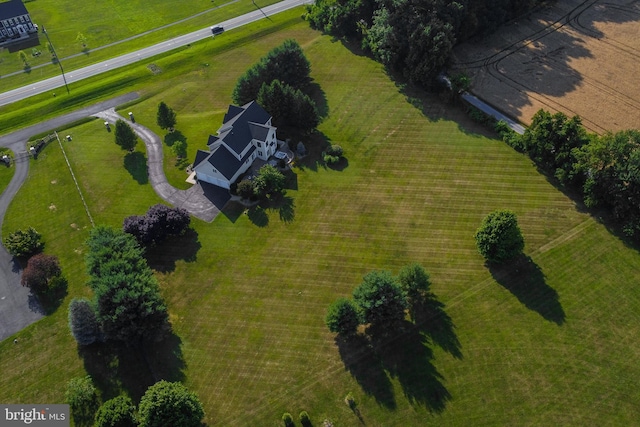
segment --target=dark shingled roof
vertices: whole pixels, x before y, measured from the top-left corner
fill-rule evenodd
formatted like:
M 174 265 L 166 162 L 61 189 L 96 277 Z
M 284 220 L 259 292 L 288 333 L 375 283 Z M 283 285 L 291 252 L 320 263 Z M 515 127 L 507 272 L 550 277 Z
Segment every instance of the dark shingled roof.
M 250 141 L 255 137 L 253 133 L 262 134 L 266 137 L 266 131 L 262 132 L 252 129 L 256 126 L 265 125 L 272 117 L 258 104 L 253 101 L 241 107 L 231 105 L 224 119 L 222 129 L 226 129 L 220 135 L 220 139 L 224 140 L 225 144 L 227 145 L 238 154 L 242 153 Z M 264 140 L 264 138 L 256 138 L 260 139 Z
M 246 160 L 255 150 L 254 145 L 241 160 L 239 160 L 225 148 L 221 146 L 209 157 L 209 163 L 223 175 L 229 181 Z
M 210 152 L 205 151 L 201 150 L 198 150 L 196 156 L 195 161 L 194 159 L 193 167 L 197 166 L 199 164 L 204 160 L 210 155 Z
M 0 20 L 3 20 L 20 16 L 28 14 L 28 12 L 22 1 L 23 0 L 11 0 L 11 1 L 0 3 Z

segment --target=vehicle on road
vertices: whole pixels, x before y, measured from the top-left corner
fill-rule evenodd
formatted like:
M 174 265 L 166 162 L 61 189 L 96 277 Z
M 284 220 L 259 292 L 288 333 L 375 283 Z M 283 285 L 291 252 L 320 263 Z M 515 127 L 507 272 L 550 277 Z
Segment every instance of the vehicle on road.
M 224 28 L 221 26 L 213 26 L 212 28 L 211 26 L 211 31 L 214 36 L 217 35 L 218 35 L 224 32 Z

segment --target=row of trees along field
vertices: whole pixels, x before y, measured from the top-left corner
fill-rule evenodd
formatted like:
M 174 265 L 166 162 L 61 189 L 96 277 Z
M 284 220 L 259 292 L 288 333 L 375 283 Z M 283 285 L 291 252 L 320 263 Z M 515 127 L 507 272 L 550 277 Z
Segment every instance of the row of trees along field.
M 501 24 L 532 9 L 544 1 L 540 0 L 460 0 L 456 1 L 436 0 L 317 0 L 307 7 L 306 18 L 314 28 L 336 36 L 346 38 L 360 42 L 362 48 L 392 70 L 401 73 L 412 82 L 424 86 L 429 86 L 448 60 L 455 44 L 472 36 L 485 34 L 493 31 Z
M 578 115 L 569 119 L 563 112 L 554 114 L 540 109 L 533 117 L 531 125 L 521 136 L 511 131 L 504 122 L 499 122 L 496 128 L 506 142 L 517 150 L 527 153 L 537 165 L 558 180 L 560 184 L 581 194 L 586 206 L 590 208 L 605 208 L 619 225 L 625 234 L 637 240 L 640 238 L 640 130 L 628 130 L 605 134 L 601 136 L 587 133 Z

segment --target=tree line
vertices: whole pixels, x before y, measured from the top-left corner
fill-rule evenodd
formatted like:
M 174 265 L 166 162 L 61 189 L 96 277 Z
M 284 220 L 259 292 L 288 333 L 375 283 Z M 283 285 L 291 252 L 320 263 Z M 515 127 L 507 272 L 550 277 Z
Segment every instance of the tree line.
M 523 135 L 519 135 L 510 130 L 505 122 L 499 122 L 495 127 L 506 142 L 517 150 L 527 153 L 536 164 L 555 178 L 560 184 L 581 194 L 585 205 L 590 208 L 605 208 L 620 226 L 624 234 L 637 240 L 640 236 L 640 130 L 625 130 L 614 133 L 610 132 L 600 136 L 587 132 L 578 116 L 570 118 L 561 112 L 553 114 L 541 109 L 533 117 L 530 127 L 526 129 Z
M 541 4 L 543 0 L 460 0 L 456 1 L 436 0 L 317 0 L 307 7 L 306 18 L 312 27 L 338 37 L 359 41 L 362 48 L 393 71 L 400 73 L 411 82 L 424 86 L 430 86 L 447 62 L 455 45 L 475 35 L 481 35 L 493 31 L 501 24 Z

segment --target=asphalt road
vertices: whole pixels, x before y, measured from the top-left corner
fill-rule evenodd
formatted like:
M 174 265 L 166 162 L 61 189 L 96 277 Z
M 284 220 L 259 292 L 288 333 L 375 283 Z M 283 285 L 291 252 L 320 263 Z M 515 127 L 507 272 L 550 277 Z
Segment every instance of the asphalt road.
M 159 43 L 155 45 L 111 59 L 79 69 L 65 72 L 66 80 L 69 84 L 146 59 L 195 42 L 212 37 L 210 27 L 203 29 Z M 57 92 L 62 93 L 64 84 L 63 76 L 57 76 L 0 94 L 0 106 L 7 105 L 44 92 Z M 215 22 L 211 25 L 220 25 L 229 30 L 243 26 L 271 15 L 305 4 L 309 0 L 286 0 L 263 8 L 246 14 L 223 22 Z M 224 37 L 224 34 L 215 37 Z

